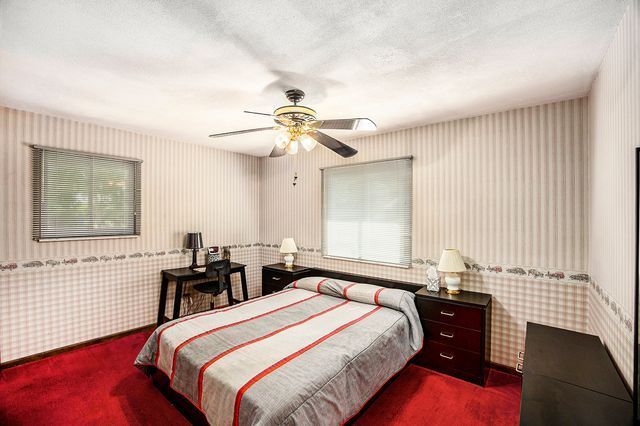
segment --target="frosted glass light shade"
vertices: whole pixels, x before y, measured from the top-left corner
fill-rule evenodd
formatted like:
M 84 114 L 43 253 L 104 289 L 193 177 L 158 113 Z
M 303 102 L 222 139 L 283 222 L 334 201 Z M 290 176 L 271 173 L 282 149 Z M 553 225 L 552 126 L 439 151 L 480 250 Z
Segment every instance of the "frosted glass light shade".
M 289 137 L 287 132 L 285 131 L 281 131 L 276 135 L 275 140 L 275 145 L 282 149 L 286 147 L 289 142 Z
M 311 137 L 305 134 L 299 137 L 298 140 L 303 147 L 306 151 L 310 151 L 314 149 L 317 145 L 317 141 Z
M 463 260 L 459 250 L 455 249 L 444 249 L 442 253 L 438 267 L 438 270 L 442 272 L 462 272 L 466 271 L 466 267 Z
M 280 253 L 297 253 L 298 250 L 293 238 L 284 238 L 280 247 Z
M 291 140 L 286 147 L 286 152 L 291 155 L 293 155 L 297 154 L 298 150 L 298 145 L 299 145 L 297 140 Z

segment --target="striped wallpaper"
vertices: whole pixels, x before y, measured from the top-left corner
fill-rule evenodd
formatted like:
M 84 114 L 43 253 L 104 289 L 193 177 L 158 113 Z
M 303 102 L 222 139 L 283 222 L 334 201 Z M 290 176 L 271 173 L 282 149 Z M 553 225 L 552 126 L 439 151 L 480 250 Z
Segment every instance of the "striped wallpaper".
M 97 125 L 4 108 L 0 108 L 0 180 L 0 203 L 1 207 L 0 235 L 6 236 L 0 243 L 0 260 L 35 259 L 73 255 L 98 254 L 181 247 L 184 233 L 191 230 L 202 231 L 205 244 L 250 243 L 257 241 L 259 200 L 258 158 L 219 150 L 204 146 L 178 142 Z M 31 240 L 30 151 L 27 144 L 36 144 L 142 159 L 142 233 L 139 238 L 127 239 L 40 243 Z
M 590 189 L 589 250 L 589 269 L 595 284 L 591 300 L 589 329 L 601 336 L 630 382 L 632 377 L 632 365 L 633 339 L 632 330 L 622 318 L 633 314 L 634 301 L 635 233 L 635 147 L 640 146 L 640 0 L 632 0 L 603 61 L 590 93 L 590 150 L 589 185 Z
M 321 167 L 410 155 L 414 157 L 413 257 L 437 259 L 444 247 L 458 247 L 465 256 L 475 261 L 585 271 L 587 266 L 587 99 L 583 98 L 408 129 L 386 134 L 378 134 L 348 142 L 360 151 L 354 158 L 344 159 L 320 146 L 310 153 L 261 160 L 261 214 L 260 239 L 264 242 L 280 242 L 283 237 L 292 236 L 300 246 L 321 247 Z M 298 177 L 296 186 L 291 185 L 296 172 Z
M 153 323 L 158 300 L 161 268 L 190 265 L 190 256 L 171 254 L 183 246 L 183 235 L 189 231 L 202 231 L 205 245 L 232 245 L 232 259 L 249 264 L 249 284 L 252 296 L 260 295 L 259 276 L 260 248 L 252 245 L 258 242 L 259 208 L 259 160 L 253 157 L 92 124 L 0 107 L 0 261 L 0 363 L 55 348 Z M 31 165 L 29 143 L 142 159 L 142 233 L 138 238 L 37 243 L 31 240 Z
M 293 237 L 302 250 L 298 256 L 300 264 L 421 283 L 425 281 L 425 261 L 437 261 L 444 247 L 458 247 L 469 264 L 481 264 L 482 272 L 466 272 L 462 284 L 465 289 L 491 292 L 494 296 L 494 314 L 492 320 L 492 362 L 514 366 L 518 350 L 523 350 L 526 321 L 534 321 L 582 331 L 587 327 L 587 285 L 539 277 L 554 270 L 575 271 L 586 280 L 587 258 L 588 195 L 587 191 L 588 101 L 582 98 L 364 137 L 347 142 L 359 150 L 358 156 L 345 160 L 322 147 L 293 156 L 261 160 L 260 241 L 278 245 L 283 237 Z M 321 246 L 321 167 L 405 156 L 414 156 L 413 254 L 414 266 L 409 270 L 352 262 L 323 259 L 318 251 Z M 262 253 L 264 264 L 281 258 L 273 247 Z M 295 173 L 298 177 L 296 186 L 292 185 Z

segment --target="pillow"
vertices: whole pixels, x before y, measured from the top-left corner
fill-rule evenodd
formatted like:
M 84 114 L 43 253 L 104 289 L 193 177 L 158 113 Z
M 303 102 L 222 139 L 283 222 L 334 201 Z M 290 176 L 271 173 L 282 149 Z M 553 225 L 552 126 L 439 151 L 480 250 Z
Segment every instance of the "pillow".
M 389 288 L 368 284 L 353 282 L 330 278 L 322 277 L 306 277 L 290 283 L 286 288 L 293 288 L 302 289 L 367 304 L 378 305 L 393 309 L 402 312 L 408 318 L 412 330 L 411 343 L 412 347 L 416 350 L 422 345 L 423 334 L 414 300 L 415 296 L 413 292 L 397 289 Z

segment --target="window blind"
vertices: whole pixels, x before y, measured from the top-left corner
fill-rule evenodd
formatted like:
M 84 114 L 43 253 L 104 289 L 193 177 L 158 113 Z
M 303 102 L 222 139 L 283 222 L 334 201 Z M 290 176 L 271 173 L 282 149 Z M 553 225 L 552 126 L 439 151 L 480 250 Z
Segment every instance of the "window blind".
M 411 262 L 412 200 L 412 158 L 396 159 L 323 169 L 322 174 L 323 209 L 322 214 L 323 229 L 322 238 L 322 249 L 324 257 L 331 257 L 409 267 Z
M 140 234 L 141 202 L 140 198 L 141 168 L 141 161 L 37 146 L 33 146 L 33 240 L 40 241 L 58 239 L 68 239 L 102 237 L 131 236 Z

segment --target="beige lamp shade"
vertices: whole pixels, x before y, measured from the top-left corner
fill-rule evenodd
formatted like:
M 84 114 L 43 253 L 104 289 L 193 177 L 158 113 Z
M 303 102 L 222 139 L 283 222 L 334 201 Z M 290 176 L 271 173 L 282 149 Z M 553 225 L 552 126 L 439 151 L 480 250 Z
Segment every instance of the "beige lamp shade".
M 284 238 L 280 247 L 280 253 L 297 253 L 297 247 L 293 239 L 294 238 Z
M 442 253 L 438 267 L 438 270 L 442 272 L 461 272 L 466 271 L 466 267 L 463 260 L 459 250 L 455 249 L 444 249 Z

